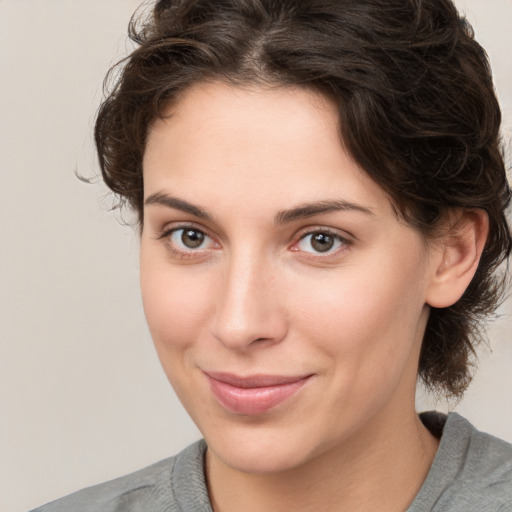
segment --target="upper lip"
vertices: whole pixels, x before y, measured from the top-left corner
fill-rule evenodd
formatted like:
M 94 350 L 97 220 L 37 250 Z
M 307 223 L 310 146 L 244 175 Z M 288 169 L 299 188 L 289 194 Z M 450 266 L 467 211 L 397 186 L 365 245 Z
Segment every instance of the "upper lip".
M 224 372 L 204 371 L 205 374 L 211 378 L 238 388 L 258 388 L 276 386 L 297 382 L 312 376 L 310 374 L 291 376 L 276 375 L 258 374 L 243 376 Z

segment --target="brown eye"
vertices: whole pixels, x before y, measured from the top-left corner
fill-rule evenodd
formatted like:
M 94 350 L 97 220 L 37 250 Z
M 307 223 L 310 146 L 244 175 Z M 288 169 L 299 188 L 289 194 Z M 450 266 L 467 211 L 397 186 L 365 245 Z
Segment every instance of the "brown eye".
M 208 243 L 209 237 L 203 232 L 194 228 L 180 228 L 172 231 L 170 235 L 170 240 L 173 246 L 182 251 L 186 251 L 198 249 L 202 249 Z
M 187 247 L 193 249 L 200 247 L 203 243 L 205 238 L 205 234 L 197 230 L 187 229 L 182 231 L 181 239 L 182 243 Z
M 309 233 L 302 237 L 298 244 L 299 250 L 310 253 L 326 253 L 339 248 L 342 244 L 347 242 L 339 236 L 335 234 L 327 232 L 317 231 L 318 232 Z
M 325 252 L 331 249 L 334 245 L 334 239 L 331 235 L 323 233 L 319 233 L 312 235 L 311 241 L 311 245 L 316 251 L 321 252 Z

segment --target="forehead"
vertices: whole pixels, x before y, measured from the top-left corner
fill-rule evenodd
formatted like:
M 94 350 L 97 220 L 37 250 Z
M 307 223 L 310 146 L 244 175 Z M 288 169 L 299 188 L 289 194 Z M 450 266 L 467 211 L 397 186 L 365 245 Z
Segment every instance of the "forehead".
M 151 149 L 151 143 L 165 131 L 170 132 L 174 129 L 174 136 L 189 142 L 200 141 L 204 144 L 209 140 L 213 144 L 231 141 L 233 148 L 238 141 L 248 150 L 249 143 L 265 145 L 260 148 L 271 149 L 277 147 L 292 146 L 305 137 L 313 141 L 311 137 L 313 132 L 321 132 L 323 137 L 328 136 L 329 142 L 339 145 L 341 140 L 339 135 L 337 110 L 335 104 L 328 98 L 312 90 L 295 86 L 261 86 L 257 85 L 237 86 L 218 81 L 197 83 L 183 91 L 165 108 L 162 117 L 155 120 L 150 127 L 146 152 Z
M 281 208 L 288 205 L 279 203 L 319 201 L 330 195 L 353 202 L 384 203 L 389 207 L 389 199 L 383 190 L 371 180 L 346 151 L 341 140 L 337 107 L 332 101 L 316 92 L 296 87 L 237 87 L 220 82 L 199 84 L 185 91 L 150 128 L 144 160 L 144 177 L 145 197 L 162 191 L 183 194 L 190 200 L 207 192 L 207 200 L 239 203 L 240 196 L 244 198 L 241 208 L 256 204 L 262 205 L 272 203 Z

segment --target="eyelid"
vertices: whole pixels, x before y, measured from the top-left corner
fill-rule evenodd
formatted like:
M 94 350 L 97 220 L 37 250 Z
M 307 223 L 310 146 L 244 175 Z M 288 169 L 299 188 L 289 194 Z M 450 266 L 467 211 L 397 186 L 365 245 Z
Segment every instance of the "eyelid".
M 338 230 L 332 228 L 320 226 L 311 226 L 302 229 L 297 236 L 290 249 L 295 252 L 300 252 L 307 255 L 306 258 L 313 259 L 326 259 L 336 257 L 353 245 L 355 239 L 351 235 L 347 236 L 343 234 Z M 327 234 L 334 237 L 341 242 L 341 246 L 336 250 L 332 252 L 327 251 L 326 253 L 303 251 L 298 248 L 298 244 L 305 238 L 310 235 L 319 234 L 317 233 Z
M 319 233 L 324 233 L 329 234 L 338 238 L 348 243 L 352 243 L 355 241 L 355 237 L 350 233 L 346 231 L 322 225 L 316 225 L 312 226 L 308 226 L 301 229 L 296 236 L 297 239 L 301 239 L 308 235 Z
M 155 238 L 166 242 L 167 249 L 176 256 L 182 258 L 198 258 L 205 255 L 209 250 L 221 248 L 221 244 L 218 242 L 217 237 L 211 234 L 210 230 L 203 226 L 190 221 L 177 222 L 168 224 L 161 230 Z M 337 257 L 355 243 L 355 237 L 349 233 L 330 227 L 317 225 L 302 228 L 294 237 L 294 241 L 288 247 L 289 250 L 302 253 L 305 258 L 321 260 Z M 214 246 L 198 249 L 178 249 L 171 244 L 169 239 L 174 232 L 187 229 L 196 230 L 202 233 L 211 240 Z M 327 234 L 334 237 L 341 242 L 341 246 L 332 252 L 328 251 L 324 253 L 311 251 L 311 252 L 302 250 L 297 247 L 300 242 L 306 237 L 318 233 Z
M 209 230 L 192 222 L 177 222 L 174 224 L 167 224 L 156 237 L 157 240 L 163 240 L 168 250 L 172 255 L 181 259 L 190 258 L 199 258 L 210 250 L 218 248 L 221 245 L 216 241 L 215 237 L 210 234 Z M 177 231 L 188 229 L 201 232 L 213 243 L 213 247 L 202 248 L 198 249 L 184 249 L 176 248 L 171 242 L 171 235 Z
M 156 239 L 159 240 L 163 239 L 167 237 L 174 232 L 183 229 L 188 229 L 200 231 L 213 240 L 214 238 L 210 233 L 208 229 L 203 226 L 198 225 L 193 222 L 185 221 L 187 222 L 179 222 L 167 224 L 161 229 L 157 235 Z

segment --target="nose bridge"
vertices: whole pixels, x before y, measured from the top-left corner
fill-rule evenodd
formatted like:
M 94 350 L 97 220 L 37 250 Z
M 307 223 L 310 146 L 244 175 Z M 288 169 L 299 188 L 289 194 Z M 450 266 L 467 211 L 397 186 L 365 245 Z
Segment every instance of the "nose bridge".
M 242 348 L 247 347 L 256 341 L 279 341 L 283 337 L 286 330 L 285 320 L 276 287 L 276 267 L 258 251 L 253 248 L 245 248 L 233 253 L 227 260 L 218 299 L 212 332 L 215 337 L 225 345 L 234 348 Z

